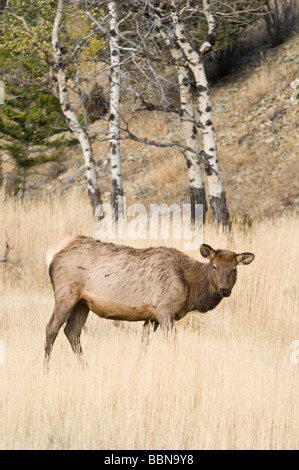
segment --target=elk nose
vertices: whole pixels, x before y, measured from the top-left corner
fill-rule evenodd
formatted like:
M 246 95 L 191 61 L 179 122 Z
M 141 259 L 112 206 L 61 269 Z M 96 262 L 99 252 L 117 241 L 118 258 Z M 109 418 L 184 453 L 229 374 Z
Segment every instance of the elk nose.
M 229 290 L 231 289 L 226 289 L 220 288 L 220 290 L 219 291 L 221 296 L 226 297 L 230 296 L 231 291 Z

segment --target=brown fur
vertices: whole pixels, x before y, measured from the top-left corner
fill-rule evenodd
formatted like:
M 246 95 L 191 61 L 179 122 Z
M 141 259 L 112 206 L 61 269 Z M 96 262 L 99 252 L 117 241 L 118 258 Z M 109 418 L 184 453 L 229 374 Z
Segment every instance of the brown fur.
M 254 259 L 254 255 L 249 253 L 238 254 L 225 250 L 214 250 L 207 245 L 201 245 L 201 254 L 209 259 L 211 263 L 199 263 L 176 249 L 163 247 L 142 249 L 102 242 L 85 236 L 78 236 L 63 241 L 48 253 L 47 258 L 55 300 L 55 308 L 46 330 L 46 358 L 48 359 L 55 339 L 62 325 L 66 322 L 65 333 L 74 351 L 81 353 L 80 337 L 81 331 L 90 310 L 102 317 L 115 320 L 144 321 L 144 332 L 146 336 L 150 327 L 160 325 L 167 330 L 176 321 L 184 317 L 189 311 L 196 310 L 206 312 L 216 307 L 224 296 L 229 296 L 236 281 L 236 264 L 248 264 Z

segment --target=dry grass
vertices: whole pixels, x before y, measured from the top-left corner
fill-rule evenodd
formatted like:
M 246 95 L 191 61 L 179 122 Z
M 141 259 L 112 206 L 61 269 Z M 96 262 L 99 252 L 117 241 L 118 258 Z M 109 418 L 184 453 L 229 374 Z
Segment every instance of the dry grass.
M 271 90 L 271 81 L 269 71 L 263 66 L 260 72 L 256 73 L 250 80 L 248 86 L 247 99 L 248 97 L 248 108 L 249 108 L 259 103 Z
M 81 340 L 89 366 L 86 370 L 80 368 L 63 333 L 59 334 L 52 355 L 49 374 L 44 374 L 42 369 L 45 326 L 52 312 L 53 300 L 45 265 L 45 249 L 65 234 L 82 233 L 93 235 L 94 227 L 85 199 L 74 193 L 66 199 L 57 198 L 23 203 L 1 200 L 1 228 L 0 252 L 4 250 L 4 228 L 9 233 L 11 248 L 9 264 L 0 264 L 1 307 L 0 339 L 5 344 L 6 364 L 0 367 L 0 449 L 291 449 L 299 447 L 299 384 L 298 365 L 290 364 L 291 342 L 299 339 L 298 284 L 298 217 L 257 223 L 247 232 L 236 226 L 230 235 L 216 234 L 210 225 L 205 228 L 204 241 L 214 246 L 254 252 L 257 258 L 251 266 L 240 267 L 238 281 L 231 298 L 224 300 L 216 310 L 205 315 L 191 313 L 177 325 L 177 339 L 166 342 L 158 330 L 146 351 L 140 344 L 141 324 L 127 324 L 117 329 L 113 323 L 90 314 Z

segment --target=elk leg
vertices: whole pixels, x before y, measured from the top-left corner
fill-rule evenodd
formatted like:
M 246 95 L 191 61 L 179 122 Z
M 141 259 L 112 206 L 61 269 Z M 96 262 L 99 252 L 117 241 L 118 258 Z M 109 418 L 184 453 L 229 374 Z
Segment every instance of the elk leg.
M 79 301 L 73 308 L 68 318 L 67 323 L 65 327 L 64 332 L 71 345 L 73 352 L 77 354 L 79 358 L 83 359 L 82 358 L 82 353 L 83 353 L 80 340 L 81 331 L 86 321 L 89 311 L 89 307 L 83 301 Z
M 75 302 L 70 299 L 61 299 L 63 300 L 56 301 L 53 313 L 47 325 L 46 330 L 45 358 L 45 365 L 47 369 L 50 356 L 53 346 L 55 340 L 61 327 L 67 319 L 68 315 Z
M 157 319 L 162 330 L 163 334 L 166 339 L 168 339 L 172 333 L 175 333 L 175 322 L 173 317 L 171 314 L 163 312 L 158 313 L 160 314 L 156 314 Z
M 145 342 L 143 343 L 148 344 L 149 342 L 149 338 L 150 332 L 152 329 L 154 333 L 160 324 L 156 321 L 152 319 L 149 319 L 144 322 L 142 334 L 142 342 Z

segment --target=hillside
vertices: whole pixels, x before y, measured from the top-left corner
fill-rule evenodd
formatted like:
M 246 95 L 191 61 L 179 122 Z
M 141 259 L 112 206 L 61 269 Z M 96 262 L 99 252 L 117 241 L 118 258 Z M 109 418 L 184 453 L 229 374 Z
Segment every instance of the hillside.
M 212 98 L 215 128 L 218 140 L 219 160 L 230 213 L 232 217 L 250 220 L 271 215 L 279 215 L 299 208 L 299 181 L 297 177 L 299 170 L 299 142 L 298 138 L 299 120 L 299 106 L 292 103 L 290 99 L 293 89 L 289 86 L 294 79 L 299 77 L 298 53 L 299 45 L 299 33 L 291 37 L 283 44 L 273 49 L 265 49 L 245 58 L 232 74 L 219 81 L 212 89 Z M 173 148 L 166 149 L 146 146 L 135 142 L 123 141 L 121 145 L 123 164 L 124 191 L 128 199 L 128 203 L 137 202 L 148 204 L 154 202 L 188 202 L 188 180 L 185 162 L 181 153 Z M 76 186 L 85 190 L 85 178 L 83 160 L 79 146 L 68 149 L 64 163 L 46 163 L 27 177 L 27 187 L 29 194 L 39 192 L 42 185 L 44 193 L 66 191 Z M 180 125 L 169 115 L 153 112 L 141 112 L 129 115 L 123 103 L 123 110 L 132 132 L 141 137 L 168 141 L 180 138 Z M 107 141 L 95 140 L 94 145 L 95 156 L 98 167 L 100 186 L 104 201 L 110 201 L 110 167 Z M 6 161 L 3 165 L 4 183 L 9 186 L 11 163 Z M 107 123 L 98 120 L 92 127 L 97 132 L 107 130 Z

